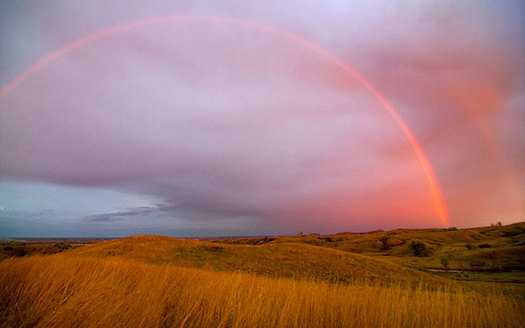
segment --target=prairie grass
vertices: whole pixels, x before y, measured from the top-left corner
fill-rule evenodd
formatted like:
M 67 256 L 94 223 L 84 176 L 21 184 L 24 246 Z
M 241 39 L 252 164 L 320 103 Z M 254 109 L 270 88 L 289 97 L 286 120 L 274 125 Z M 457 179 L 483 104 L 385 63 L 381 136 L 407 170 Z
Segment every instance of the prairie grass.
M 428 288 L 422 285 L 414 289 L 392 285 L 388 287 L 365 284 L 333 284 L 325 282 L 300 281 L 284 278 L 272 278 L 243 273 L 205 271 L 200 269 L 179 267 L 169 264 L 153 264 L 115 257 L 105 258 L 78 257 L 59 254 L 48 256 L 36 256 L 25 258 L 11 258 L 0 262 L 0 326 L 7 327 L 306 327 L 521 327 L 525 319 L 525 301 L 521 295 L 507 295 L 487 287 L 482 291 L 461 287 L 456 284 L 439 288 Z
M 418 286 L 422 282 L 427 285 L 441 286 L 449 280 L 385 261 L 378 257 L 374 258 L 333 249 L 302 244 L 285 243 L 267 244 L 258 246 L 248 245 L 225 245 L 195 240 L 185 240 L 160 236 L 140 235 L 127 238 L 107 241 L 89 245 L 63 253 L 64 256 L 102 258 L 115 257 L 153 264 L 172 264 L 182 267 L 190 267 L 214 271 L 236 271 L 272 277 L 347 283 L 353 284 L 374 282 L 373 284 Z

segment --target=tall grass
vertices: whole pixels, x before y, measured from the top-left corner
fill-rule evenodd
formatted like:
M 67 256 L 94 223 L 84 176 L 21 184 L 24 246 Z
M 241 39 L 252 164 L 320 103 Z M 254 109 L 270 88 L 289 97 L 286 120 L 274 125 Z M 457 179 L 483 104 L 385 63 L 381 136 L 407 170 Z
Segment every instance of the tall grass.
M 262 277 L 250 274 L 215 272 L 173 266 L 142 263 L 116 258 L 99 259 L 64 256 L 60 255 L 10 259 L 0 262 L 0 326 L 6 327 L 384 327 L 520 327 L 525 321 L 525 300 L 519 296 L 509 297 L 495 291 L 480 292 L 455 288 L 451 290 L 443 289 L 384 287 L 365 285 L 343 285 Z

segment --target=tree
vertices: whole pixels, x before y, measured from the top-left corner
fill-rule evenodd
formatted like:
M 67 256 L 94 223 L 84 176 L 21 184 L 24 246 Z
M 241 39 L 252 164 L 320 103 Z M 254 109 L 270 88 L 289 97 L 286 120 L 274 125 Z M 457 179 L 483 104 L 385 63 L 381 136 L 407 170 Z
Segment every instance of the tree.
M 414 255 L 420 257 L 425 257 L 429 255 L 429 252 L 427 247 L 426 244 L 421 241 L 417 240 L 413 240 L 410 244 L 410 247 Z
M 381 250 L 387 250 L 391 249 L 391 247 L 388 243 L 388 237 L 386 236 L 384 236 L 380 238 L 380 240 L 382 244 L 381 246 Z

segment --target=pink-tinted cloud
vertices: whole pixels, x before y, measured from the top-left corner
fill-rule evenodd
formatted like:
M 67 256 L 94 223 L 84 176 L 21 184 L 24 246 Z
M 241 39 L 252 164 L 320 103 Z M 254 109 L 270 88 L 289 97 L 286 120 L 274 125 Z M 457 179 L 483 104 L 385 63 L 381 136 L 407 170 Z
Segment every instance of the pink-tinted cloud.
M 146 216 L 155 211 L 182 220 L 199 222 L 242 217 L 257 221 L 260 227 L 271 226 L 274 231 L 328 231 L 441 225 L 427 177 L 402 131 L 378 101 L 356 80 L 331 62 L 304 47 L 264 30 L 225 23 L 192 21 L 148 26 L 118 33 L 81 47 L 45 66 L 0 100 L 0 172 L 4 178 L 80 186 L 100 186 L 155 196 L 167 204 L 157 207 L 140 207 L 89 216 L 85 222 L 100 222 L 112 217 Z M 371 4 L 333 3 L 327 4 L 255 3 L 240 8 L 237 4 L 148 7 L 142 11 L 131 9 L 125 15 L 110 8 L 93 22 L 81 18 L 79 12 L 95 10 L 95 5 L 63 6 L 58 14 L 44 11 L 31 25 L 42 28 L 39 43 L 2 50 L 0 58 L 18 68 L 17 72 L 4 63 L 0 69 L 13 77 L 25 65 L 62 44 L 106 26 L 162 14 L 160 8 L 170 8 L 170 14 L 184 13 L 225 15 L 260 21 L 298 34 L 329 49 L 365 75 L 396 107 L 427 153 L 442 186 L 453 226 L 479 225 L 498 220 L 520 220 L 525 179 L 521 164 L 525 156 L 518 123 L 523 122 L 524 48 L 515 42 L 524 36 L 523 23 L 516 20 L 516 4 L 501 5 L 416 2 L 398 6 L 387 2 Z M 4 34 L 14 43 L 19 37 L 31 38 L 23 24 L 16 23 Z M 29 47 L 27 56 L 15 58 L 20 47 Z M 34 15 L 17 7 L 21 16 Z M 59 26 L 71 26 L 71 30 L 61 32 Z

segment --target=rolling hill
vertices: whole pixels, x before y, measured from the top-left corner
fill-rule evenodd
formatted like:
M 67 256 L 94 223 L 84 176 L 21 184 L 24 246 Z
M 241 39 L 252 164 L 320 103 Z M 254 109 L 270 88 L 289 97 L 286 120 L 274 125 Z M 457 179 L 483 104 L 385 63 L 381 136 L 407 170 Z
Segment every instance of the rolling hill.
M 244 272 L 273 277 L 288 277 L 297 279 L 347 283 L 364 282 L 379 284 L 408 284 L 414 286 L 421 284 L 436 285 L 444 283 L 442 279 L 425 273 L 382 260 L 339 250 L 297 243 L 268 243 L 260 245 L 243 245 L 221 244 L 204 241 L 181 239 L 160 236 L 146 235 L 132 237 L 102 242 L 89 245 L 63 253 L 67 257 L 121 258 L 156 264 L 171 264 L 183 267 L 190 267 L 216 271 Z
M 407 267 L 413 264 L 423 267 L 430 265 L 443 254 L 453 254 L 456 264 L 477 260 L 490 253 L 490 260 L 513 264 L 522 255 L 523 224 L 511 226 L 468 229 L 443 229 L 380 231 L 363 234 L 346 233 L 328 236 L 312 235 L 254 238 L 234 238 L 211 240 L 193 240 L 147 235 L 98 242 L 77 247 L 60 244 L 40 248 L 36 245 L 6 246 L 13 248 L 5 254 L 22 254 L 21 250 L 63 251 L 57 254 L 38 253 L 34 256 L 10 257 L 0 261 L 0 326 L 7 327 L 313 327 L 520 327 L 525 319 L 523 309 L 525 305 L 524 288 L 519 284 L 456 281 Z M 413 256 L 408 245 L 413 240 L 420 240 L 430 249 L 428 258 Z
M 314 234 L 280 237 L 266 238 L 239 238 L 217 239 L 212 241 L 222 244 L 255 244 L 267 242 L 272 243 L 298 243 L 339 250 L 355 254 L 361 254 L 408 267 L 422 269 L 445 269 L 442 264 L 441 259 L 446 257 L 448 261 L 447 269 L 474 271 L 501 272 L 512 271 L 525 271 L 525 222 L 504 226 L 496 226 L 462 229 L 451 228 L 445 229 L 400 229 L 389 231 L 375 231 L 367 233 L 340 233 L 332 235 L 322 235 Z M 415 240 L 424 242 L 430 254 L 424 257 L 415 257 L 410 248 L 410 242 Z

